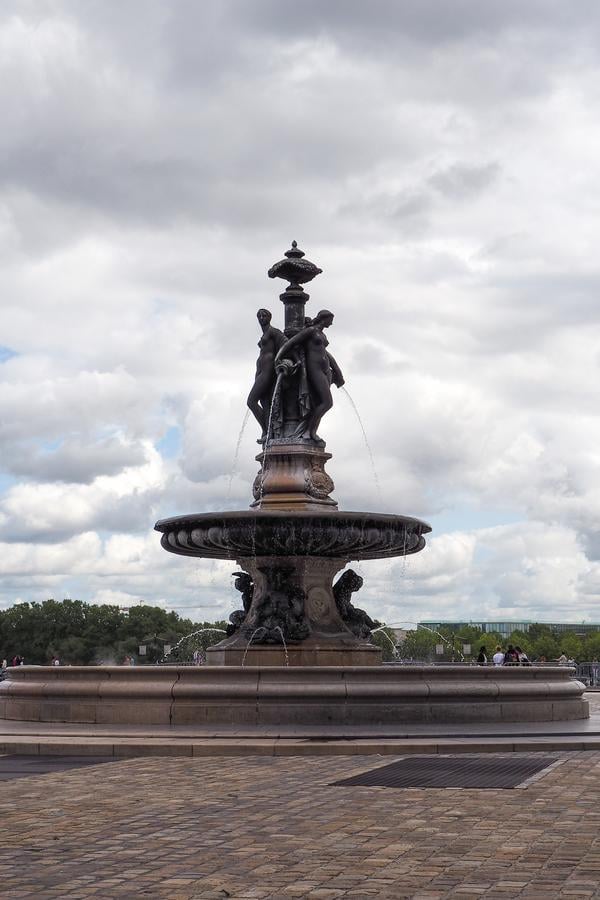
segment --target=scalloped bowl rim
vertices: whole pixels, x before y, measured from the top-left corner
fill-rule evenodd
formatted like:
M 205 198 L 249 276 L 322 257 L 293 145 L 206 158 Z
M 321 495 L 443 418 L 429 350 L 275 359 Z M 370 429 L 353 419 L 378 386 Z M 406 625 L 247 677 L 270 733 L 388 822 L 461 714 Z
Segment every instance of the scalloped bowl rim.
M 329 510 L 325 509 L 316 511 L 298 510 L 251 510 L 196 513 L 192 513 L 161 519 L 155 523 L 154 530 L 164 533 L 176 526 L 182 526 L 193 523 L 207 524 L 211 521 L 239 522 L 248 521 L 291 520 L 308 522 L 332 519 L 339 524 L 346 520 L 349 524 L 370 523 L 389 526 L 391 525 L 414 524 L 420 527 L 422 534 L 430 533 L 432 529 L 428 523 L 419 518 L 395 514 Z

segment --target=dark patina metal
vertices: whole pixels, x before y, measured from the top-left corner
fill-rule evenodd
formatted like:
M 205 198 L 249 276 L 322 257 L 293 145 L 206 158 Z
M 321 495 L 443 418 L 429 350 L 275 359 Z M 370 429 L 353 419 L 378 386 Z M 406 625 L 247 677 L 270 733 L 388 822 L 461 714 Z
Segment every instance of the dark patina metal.
M 333 586 L 333 593 L 338 611 L 343 621 L 358 638 L 368 639 L 375 628 L 379 627 L 381 623 L 373 619 L 363 610 L 354 606 L 351 599 L 353 594 L 363 586 L 363 578 L 351 569 L 347 569 L 339 578 Z
M 508 789 L 518 787 L 532 777 L 552 767 L 558 761 L 556 757 L 510 754 L 506 758 L 488 754 L 481 756 L 414 756 L 405 758 L 385 766 L 381 766 L 333 783 L 334 786 L 367 787 L 418 788 Z
M 261 429 L 260 469 L 254 481 L 251 510 L 178 516 L 155 523 L 166 551 L 187 556 L 236 560 L 243 571 L 235 573 L 235 585 L 242 595 L 243 608 L 231 613 L 227 638 L 206 654 L 220 664 L 260 663 L 260 648 L 295 645 L 306 649 L 307 659 L 326 665 L 368 665 L 380 658 L 380 651 L 368 641 L 372 630 L 379 624 L 351 602 L 352 594 L 362 586 L 362 578 L 350 569 L 333 584 L 335 576 L 352 560 L 389 558 L 417 553 L 424 547 L 429 525 L 411 517 L 370 513 L 339 512 L 331 494 L 335 487 L 324 466 L 331 457 L 317 431 L 323 417 L 333 404 L 331 386 L 345 384 L 341 369 L 329 351 L 325 332 L 334 322 L 333 312 L 323 308 L 312 319 L 304 314 L 308 296 L 300 287 L 321 272 L 294 243 L 283 259 L 269 270 L 269 277 L 283 277 L 291 283 L 281 296 L 286 311 L 283 331 L 271 324 L 271 312 L 261 308 L 257 315 L 262 332 L 254 382 L 247 402 Z
M 318 275 L 322 273 L 322 269 L 317 267 L 314 263 L 304 258 L 306 253 L 299 249 L 296 240 L 292 241 L 291 249 L 285 252 L 285 258 L 275 263 L 268 271 L 268 276 L 271 278 L 279 277 L 290 282 L 290 287 L 293 288 L 312 280 Z

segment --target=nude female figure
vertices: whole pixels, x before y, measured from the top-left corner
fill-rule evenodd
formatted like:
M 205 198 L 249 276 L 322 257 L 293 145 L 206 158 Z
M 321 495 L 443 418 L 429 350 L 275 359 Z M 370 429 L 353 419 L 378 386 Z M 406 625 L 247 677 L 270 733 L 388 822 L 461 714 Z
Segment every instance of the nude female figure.
M 262 330 L 262 335 L 258 343 L 260 351 L 257 361 L 255 381 L 247 400 L 247 404 L 260 426 L 262 432 L 260 442 L 265 442 L 272 396 L 276 378 L 274 364 L 276 353 L 287 341 L 283 332 L 270 324 L 272 316 L 269 310 L 259 309 L 257 313 L 257 318 Z
M 324 444 L 317 432 L 321 419 L 332 406 L 331 382 L 339 388 L 345 383 L 341 370 L 335 360 L 327 351 L 328 341 L 322 330 L 333 324 L 334 314 L 327 310 L 321 310 L 314 319 L 288 341 L 279 349 L 275 358 L 275 368 L 285 358 L 294 357 L 294 350 L 303 349 L 310 399 L 310 409 L 295 433 L 296 437 L 309 437 L 317 443 Z

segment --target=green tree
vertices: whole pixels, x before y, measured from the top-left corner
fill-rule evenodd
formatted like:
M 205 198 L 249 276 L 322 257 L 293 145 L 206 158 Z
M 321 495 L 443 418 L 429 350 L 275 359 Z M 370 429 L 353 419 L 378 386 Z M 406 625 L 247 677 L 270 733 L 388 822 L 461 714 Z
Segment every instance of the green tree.
M 407 632 L 405 639 L 399 644 L 400 654 L 403 659 L 423 660 L 431 660 L 435 654 L 435 646 L 438 641 L 435 634 L 425 629 L 415 629 Z
M 516 630 L 510 633 L 508 642 L 515 646 L 519 646 L 529 657 L 533 651 L 533 645 L 534 643 L 528 633 L 520 630 Z
M 528 634 L 531 641 L 534 642 L 543 637 L 550 637 L 554 636 L 552 631 L 549 626 L 541 623 L 533 623 L 529 625 Z
M 396 639 L 395 632 L 390 627 L 384 627 L 371 634 L 370 638 L 370 642 L 381 648 L 382 653 L 382 660 L 387 662 L 396 658 Z
M 534 641 L 532 647 L 533 657 L 538 659 L 543 656 L 547 661 L 556 660 L 560 654 L 558 642 L 551 632 L 543 634 Z
M 463 641 L 459 634 L 466 628 L 470 626 L 461 626 L 458 628 L 445 625 L 439 628 L 436 643 L 443 644 L 444 652 L 440 658 L 436 656 L 439 660 L 447 661 L 462 662 L 463 654 L 462 647 Z M 465 642 L 470 643 L 470 641 Z
M 563 634 L 559 637 L 560 649 L 567 657 L 579 660 L 582 658 L 582 651 L 583 647 L 582 642 L 578 635 L 572 632 L 568 632 Z
M 464 645 L 470 645 L 470 653 L 465 654 L 467 659 L 476 659 L 479 653 L 480 647 L 485 645 L 483 638 L 484 636 L 480 629 L 472 625 L 462 625 L 455 631 L 455 640 L 456 646 L 462 653 Z
M 586 637 L 583 643 L 582 654 L 582 658 L 586 661 L 600 660 L 600 632 L 595 632 L 586 636 Z
M 49 642 L 42 626 L 39 604 L 20 603 L 2 612 L 0 622 L 1 655 L 9 660 L 16 655 L 24 656 L 27 662 L 36 663 L 46 662 L 46 648 Z
M 456 631 L 456 638 L 461 644 L 466 643 L 470 643 L 473 648 L 478 644 L 480 644 L 483 636 L 483 634 L 480 629 L 472 625 L 462 625 Z
M 49 647 L 47 655 L 49 660 L 54 656 L 58 657 L 62 664 L 69 664 L 74 665 L 86 663 L 89 655 L 88 650 L 88 646 L 83 638 L 75 635 L 71 635 L 58 641 L 57 643 Z
M 496 649 L 499 645 L 503 650 L 504 644 L 502 637 L 496 633 L 489 632 L 483 634 L 481 640 L 481 646 L 486 647 L 486 654 L 489 662 L 491 662 L 493 656 L 496 651 Z
M 143 605 L 130 608 L 129 613 L 123 623 L 122 637 L 134 637 L 139 641 L 150 635 L 157 635 L 164 632 L 171 632 L 176 633 L 176 626 L 179 620 L 176 613 L 169 613 L 159 607 Z
M 106 660 L 112 661 L 116 645 L 120 638 L 124 628 L 125 615 L 116 605 L 91 605 L 87 605 L 85 625 L 83 635 L 86 647 L 85 651 L 86 661 L 97 663 Z
M 200 627 L 209 628 L 213 623 L 196 624 L 188 619 L 182 619 L 174 612 L 168 612 L 158 607 L 142 606 L 132 608 L 128 615 L 115 606 L 86 604 L 78 600 L 57 601 L 51 598 L 41 603 L 22 603 L 0 612 L 0 654 L 9 660 L 16 655 L 24 656 L 27 663 L 47 665 L 55 654 L 63 662 L 78 664 L 121 662 L 125 656 L 138 655 L 139 644 L 146 639 L 153 643 L 153 650 L 145 657 L 140 657 L 139 662 L 153 662 L 162 657 L 164 642 L 174 644 L 182 637 Z M 204 637 L 207 644 L 215 643 L 223 637 L 214 631 Z M 225 623 L 216 623 L 217 627 L 225 628 Z

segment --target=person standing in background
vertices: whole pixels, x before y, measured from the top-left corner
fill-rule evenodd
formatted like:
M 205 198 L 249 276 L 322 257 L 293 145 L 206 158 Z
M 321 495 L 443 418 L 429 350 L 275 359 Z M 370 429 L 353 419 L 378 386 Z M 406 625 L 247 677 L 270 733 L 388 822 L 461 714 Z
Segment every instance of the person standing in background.
M 505 655 L 500 646 L 498 645 L 494 654 L 492 660 L 494 666 L 500 666 L 504 665 L 505 659 Z

